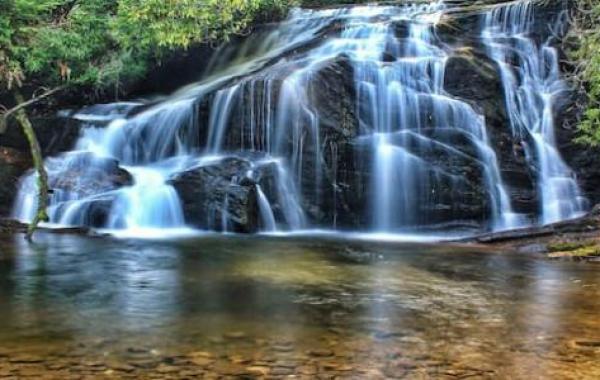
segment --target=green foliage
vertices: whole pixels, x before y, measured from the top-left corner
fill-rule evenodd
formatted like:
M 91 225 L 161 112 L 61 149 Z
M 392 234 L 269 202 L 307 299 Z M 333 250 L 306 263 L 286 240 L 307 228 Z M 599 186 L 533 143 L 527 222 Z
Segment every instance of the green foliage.
M 578 249 L 587 247 L 592 246 L 596 244 L 596 242 L 589 240 L 585 240 L 581 241 L 562 241 L 552 242 L 546 246 L 549 252 L 573 251 Z
M 571 53 L 572 58 L 581 63 L 582 70 L 581 74 L 587 90 L 587 107 L 579 126 L 579 134 L 577 142 L 587 145 L 596 146 L 600 146 L 600 24 L 596 21 L 600 19 L 600 3 L 596 0 L 578 0 L 578 4 L 582 14 L 577 26 L 579 27 L 577 31 L 580 42 L 577 50 Z
M 68 80 L 73 84 L 90 84 L 95 82 L 104 64 L 108 62 L 107 52 L 111 51 L 114 45 L 111 36 L 110 21 L 116 10 L 116 1 L 88 0 L 84 2 L 57 0 L 4 0 L 0 18 L 0 57 L 4 64 L 0 69 L 0 87 L 9 89 L 27 79 L 27 84 L 38 84 L 47 87 L 56 86 Z
M 24 85 L 51 87 L 63 84 L 92 86 L 96 88 L 107 88 L 138 79 L 143 76 L 148 67 L 156 63 L 163 53 L 175 49 L 186 48 L 196 43 L 221 41 L 246 29 L 253 21 L 270 17 L 281 17 L 297 0 L 86 0 L 0 0 L 0 92 Z
M 372 1 L 366 0 L 302 0 L 302 5 L 306 7 L 321 7 L 334 6 L 342 4 L 354 4 L 367 3 Z
M 94 83 L 100 70 L 106 62 L 106 52 L 111 51 L 111 44 L 108 15 L 114 13 L 114 3 L 98 0 L 89 0 L 70 7 L 62 5 L 54 9 L 50 21 L 34 27 L 30 30 L 31 35 L 28 44 L 19 50 L 19 55 L 24 65 L 26 72 L 56 81 L 65 79 L 60 76 L 59 63 L 65 63 L 71 71 L 71 79 L 76 83 Z
M 175 0 L 167 2 L 160 0 L 120 0 L 119 4 L 118 13 L 115 23 L 119 41 L 123 46 L 139 49 L 184 48 L 194 43 L 220 40 L 225 39 L 232 34 L 237 33 L 245 29 L 249 23 L 267 10 L 276 13 L 284 12 L 293 2 L 293 0 Z
M 589 244 L 578 247 L 573 248 L 569 247 L 566 249 L 558 251 L 550 251 L 548 257 L 555 259 L 573 259 L 578 260 L 595 258 L 600 256 L 600 246 L 591 241 Z

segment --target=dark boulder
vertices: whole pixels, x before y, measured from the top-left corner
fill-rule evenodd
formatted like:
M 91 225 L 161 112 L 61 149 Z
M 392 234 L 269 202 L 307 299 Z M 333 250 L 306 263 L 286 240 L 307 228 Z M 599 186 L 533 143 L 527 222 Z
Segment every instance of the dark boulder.
M 443 41 L 447 43 L 464 44 L 465 40 L 475 40 L 481 34 L 482 20 L 482 13 L 476 9 L 465 10 L 464 8 L 457 8 L 443 14 L 440 21 L 435 27 L 436 35 Z
M 178 193 L 181 200 L 186 222 L 200 228 L 221 231 L 225 230 L 234 232 L 247 233 L 257 232 L 260 228 L 260 214 L 257 197 L 257 181 L 265 180 L 266 172 L 264 174 L 249 160 L 237 157 L 228 157 L 195 167 L 176 175 L 170 182 Z
M 483 110 L 487 113 L 497 112 L 495 119 L 502 121 L 506 121 L 506 115 L 504 115 L 504 98 L 502 85 L 496 64 L 483 55 L 478 54 L 476 51 L 470 48 L 464 48 L 461 50 L 456 51 L 454 55 L 449 57 L 446 63 L 446 67 L 444 89 L 453 95 L 465 100 L 481 102 L 488 102 L 480 106 L 486 106 L 490 108 Z
M 354 140 L 359 134 L 359 124 L 356 112 L 356 99 L 352 66 L 348 57 L 340 56 L 329 61 L 323 62 L 300 80 L 305 80 L 302 87 L 306 91 L 298 97 L 304 97 L 314 118 L 308 117 L 308 112 L 302 111 L 304 115 L 279 125 L 276 118 L 282 110 L 279 103 L 284 80 L 298 68 L 293 64 L 282 63 L 275 69 L 259 73 L 240 82 L 229 103 L 230 116 L 224 133 L 222 149 L 229 151 L 249 150 L 256 151 L 269 151 L 273 148 L 275 140 L 279 136 L 278 154 L 290 158 L 284 164 L 290 169 L 300 171 L 299 191 L 301 195 L 302 207 L 306 212 L 311 225 L 332 227 L 332 225 L 354 227 L 362 223 L 362 210 L 366 208 L 364 194 L 364 171 L 368 166 L 355 167 L 363 163 L 354 155 Z M 294 164 L 292 154 L 301 155 L 303 162 Z M 204 112 L 200 112 L 201 123 L 206 124 L 209 119 Z M 293 153 L 297 147 L 298 139 L 302 139 L 302 151 Z M 207 141 L 206 131 L 200 131 L 200 141 Z M 298 104 L 292 104 L 289 111 L 292 115 L 297 111 L 292 108 Z M 215 98 L 213 94 L 207 102 L 213 103 Z M 311 123 L 317 120 L 316 132 Z

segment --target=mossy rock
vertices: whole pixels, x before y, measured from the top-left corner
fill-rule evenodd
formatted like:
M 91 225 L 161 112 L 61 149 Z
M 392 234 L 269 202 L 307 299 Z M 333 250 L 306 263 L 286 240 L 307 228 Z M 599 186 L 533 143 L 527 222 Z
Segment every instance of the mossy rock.
M 547 248 L 549 252 L 557 252 L 572 251 L 584 248 L 596 246 L 596 242 L 591 240 L 584 241 L 569 241 L 553 242 L 548 244 Z
M 596 258 L 600 258 L 600 243 L 593 241 L 582 241 L 580 242 L 567 242 L 549 243 L 548 248 L 549 252 L 548 257 L 554 259 L 565 259 L 582 260 Z

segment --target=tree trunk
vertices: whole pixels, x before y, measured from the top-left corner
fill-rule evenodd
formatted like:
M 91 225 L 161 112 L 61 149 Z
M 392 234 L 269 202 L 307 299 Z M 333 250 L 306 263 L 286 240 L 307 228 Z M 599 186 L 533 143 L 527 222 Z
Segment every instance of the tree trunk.
M 38 200 L 36 213 L 27 230 L 26 237 L 28 241 L 32 241 L 32 236 L 37 227 L 40 222 L 45 222 L 49 221 L 47 211 L 49 191 L 48 184 L 48 176 L 46 171 L 44 165 L 41 149 L 33 127 L 23 107 L 16 111 L 15 117 L 21 126 L 30 146 L 30 151 L 33 159 L 34 167 L 37 173 Z M 20 92 L 15 92 L 15 99 L 19 105 L 25 102 Z

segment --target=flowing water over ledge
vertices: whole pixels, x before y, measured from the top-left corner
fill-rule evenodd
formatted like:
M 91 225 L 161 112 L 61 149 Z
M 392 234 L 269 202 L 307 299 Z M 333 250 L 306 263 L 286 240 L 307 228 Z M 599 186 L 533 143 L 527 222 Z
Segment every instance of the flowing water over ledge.
M 53 224 L 120 230 L 131 236 L 149 229 L 184 228 L 245 233 L 318 229 L 392 234 L 437 229 L 476 233 L 547 224 L 580 216 L 590 208 L 573 172 L 562 160 L 554 133 L 562 120 L 569 89 L 560 72 L 558 41 L 565 32 L 568 1 L 544 2 L 521 0 L 471 8 L 464 1 L 404 2 L 395 6 L 350 6 L 323 10 L 295 9 L 285 21 L 217 50 L 206 71 L 194 82 L 157 102 L 103 104 L 87 107 L 71 115 L 85 124 L 74 150 L 45 160 L 51 189 L 49 215 Z M 29 173 L 21 182 L 12 217 L 24 221 L 32 220 L 37 202 L 35 174 Z
M 250 378 L 266 374 L 278 379 L 295 373 L 300 378 L 406 378 L 597 378 L 600 374 L 600 279 L 598 266 L 564 262 L 553 262 L 534 257 L 468 247 L 399 243 L 377 243 L 330 237 L 273 237 L 209 236 L 167 241 L 120 240 L 40 234 L 36 245 L 27 245 L 20 236 L 0 240 L 0 377 L 77 378 L 85 374 L 94 378 L 215 378 L 219 375 Z

